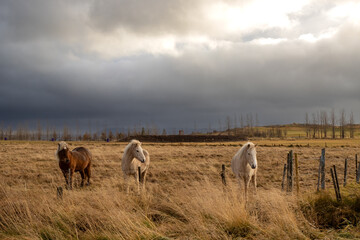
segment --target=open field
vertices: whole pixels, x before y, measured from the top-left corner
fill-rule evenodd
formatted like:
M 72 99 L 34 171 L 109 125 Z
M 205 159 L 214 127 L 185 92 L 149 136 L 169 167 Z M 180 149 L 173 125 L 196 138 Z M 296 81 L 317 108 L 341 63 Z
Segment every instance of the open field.
M 126 143 L 80 142 L 69 142 L 71 147 L 82 146 L 88 147 L 93 154 L 93 162 L 92 183 L 90 187 L 80 188 L 80 175 L 76 173 L 75 188 L 72 192 L 65 190 L 63 201 L 56 198 L 56 187 L 64 185 L 64 180 L 54 156 L 57 146 L 55 142 L 42 142 L 0 141 L 0 238 L 15 239 L 19 238 L 66 239 L 163 239 L 171 238 L 190 239 L 228 239 L 237 238 L 260 239 L 315 239 L 347 237 L 360 239 L 359 226 L 350 225 L 339 231 L 331 228 L 321 229 L 316 222 L 306 219 L 301 209 L 305 205 L 312 201 L 316 188 L 318 167 L 321 148 L 326 147 L 326 185 L 329 192 L 333 197 L 333 187 L 330 181 L 329 168 L 333 164 L 337 165 L 339 181 L 342 183 L 345 156 L 349 158 L 349 187 L 341 188 L 342 192 L 359 192 L 359 186 L 355 185 L 355 154 L 360 152 L 360 139 L 348 140 L 256 140 L 258 157 L 258 195 L 251 194 L 250 199 L 246 207 L 230 169 L 230 160 L 243 142 L 211 143 L 143 143 L 143 147 L 149 151 L 151 158 L 151 163 L 146 186 L 148 190 L 140 195 L 134 193 L 127 195 L 124 190 L 120 161 Z M 289 149 L 299 154 L 300 196 L 285 194 L 280 191 L 283 165 Z M 222 186 L 219 174 L 222 164 L 226 164 L 228 185 L 226 189 Z

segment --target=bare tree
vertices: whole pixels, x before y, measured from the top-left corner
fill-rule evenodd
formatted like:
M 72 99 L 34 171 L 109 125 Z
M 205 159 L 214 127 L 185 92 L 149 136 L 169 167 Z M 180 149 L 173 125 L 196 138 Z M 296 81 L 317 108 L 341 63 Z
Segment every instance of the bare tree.
M 81 140 L 81 136 L 79 127 L 79 123 L 77 119 L 76 121 L 76 133 L 75 140 Z
M 3 140 L 4 138 L 4 133 L 5 135 L 3 127 L 3 123 L 1 123 L 0 128 L 0 140 Z
M 36 138 L 37 140 L 41 140 L 42 138 L 42 128 L 40 122 L 41 121 L 37 121 L 37 129 Z
M 328 119 L 326 111 L 321 111 L 320 115 L 321 121 L 321 137 L 323 138 L 327 138 L 327 133 L 328 123 Z
M 58 136 L 56 132 L 56 131 L 55 127 L 53 130 L 52 137 L 54 141 L 56 141 Z
M 63 131 L 63 135 L 62 137 L 64 141 L 68 141 L 71 140 L 71 134 L 69 128 L 68 129 L 67 125 L 64 125 Z
M 85 141 L 91 141 L 91 134 L 89 132 L 85 132 L 82 137 L 82 140 Z
M 13 134 L 11 125 L 9 125 L 7 131 L 6 135 L 9 141 L 10 139 L 11 141 L 12 137 Z
M 108 140 L 107 139 L 107 132 L 106 128 L 104 129 L 103 129 L 102 133 L 101 131 L 100 139 L 104 141 Z
M 226 120 L 227 126 L 227 132 L 230 137 L 231 123 L 230 116 L 227 116 Z
M 46 123 L 46 140 L 49 141 L 50 139 L 50 130 L 48 120 Z
M 351 111 L 350 114 L 349 124 L 350 138 L 354 138 L 354 130 L 355 132 L 354 123 L 354 118 L 353 111 Z
M 141 134 L 143 137 L 146 133 L 146 132 L 144 127 L 142 127 Z
M 344 109 L 342 109 L 340 113 L 340 132 L 341 138 L 345 138 L 345 132 L 346 118 L 346 114 Z
M 94 132 L 92 138 L 93 141 L 97 141 L 98 139 L 98 135 L 96 130 L 95 134 Z
M 121 132 L 117 132 L 116 135 L 116 140 L 119 141 L 123 139 L 125 137 L 123 133 Z
M 310 124 L 308 114 L 306 111 L 305 116 L 305 127 L 306 137 L 309 138 L 310 138 Z
M 313 119 L 312 124 L 313 134 L 313 138 L 316 138 L 317 125 L 317 121 L 316 114 L 314 113 L 312 113 L 312 121 Z
M 331 114 L 331 122 L 332 134 L 332 138 L 335 139 L 336 137 L 336 120 L 335 111 L 336 110 L 332 109 Z
M 152 134 L 155 135 L 159 135 L 159 131 L 158 127 L 154 124 L 153 123 L 152 130 Z
M 317 137 L 320 138 L 322 137 L 322 129 L 321 122 L 320 113 L 318 112 L 316 112 L 317 124 Z
M 237 117 L 235 112 L 234 117 L 234 135 L 237 136 Z
M 243 129 L 244 127 L 244 123 L 242 113 L 240 116 L 240 128 Z
M 108 137 L 111 142 L 114 138 L 114 135 L 111 130 L 109 130 Z

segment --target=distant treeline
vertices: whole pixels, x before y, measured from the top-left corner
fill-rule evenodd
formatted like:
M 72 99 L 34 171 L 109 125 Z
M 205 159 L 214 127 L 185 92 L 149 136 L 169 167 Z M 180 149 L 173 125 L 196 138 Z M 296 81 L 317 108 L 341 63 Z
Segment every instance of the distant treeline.
M 10 126 L 4 128 L 0 123 L 0 140 L 36 140 L 57 141 L 61 140 L 68 141 L 126 141 L 129 137 L 138 138 L 148 136 L 155 137 L 153 136 L 200 136 L 211 136 L 198 139 L 218 139 L 219 141 L 227 139 L 245 139 L 254 137 L 267 138 L 285 138 L 289 137 L 310 138 L 346 138 L 344 137 L 354 138 L 356 126 L 354 122 L 354 116 L 352 111 L 347 118 L 345 110 L 341 110 L 338 117 L 333 109 L 330 113 L 322 111 L 312 113 L 310 117 L 308 113 L 305 114 L 305 123 L 295 125 L 302 134 L 296 133 L 291 129 L 294 125 L 259 126 L 258 115 L 246 114 L 245 117 L 234 114 L 234 117 L 226 116 L 224 125 L 219 118 L 217 128 L 213 129 L 210 123 L 208 129 L 197 130 L 196 121 L 192 131 L 185 134 L 183 129 L 173 129 L 169 134 L 166 129 L 160 130 L 157 126 L 147 127 L 135 126 L 126 130 L 115 130 L 112 128 L 103 127 L 100 131 L 98 126 L 96 131 L 92 131 L 90 126 L 88 130 L 80 130 L 78 123 L 76 129 L 71 129 L 65 125 L 60 129 L 47 125 L 43 126 L 39 120 L 37 123 L 36 128 L 30 129 L 27 124 L 21 125 L 14 129 Z M 164 138 L 158 137 L 159 142 L 170 137 Z M 212 136 L 228 136 L 224 137 L 210 137 Z M 177 139 L 177 137 L 172 137 L 172 139 Z M 183 137 L 178 139 L 183 139 L 188 139 Z
M 354 115 L 352 111 L 350 113 L 348 119 L 344 108 L 339 112 L 339 116 L 337 116 L 334 109 L 328 114 L 326 111 L 320 111 L 311 114 L 311 119 L 307 112 L 305 115 L 305 123 L 304 125 L 307 138 L 331 138 L 333 139 L 338 138 L 342 138 L 342 139 L 346 137 L 353 138 L 355 137 L 355 129 Z

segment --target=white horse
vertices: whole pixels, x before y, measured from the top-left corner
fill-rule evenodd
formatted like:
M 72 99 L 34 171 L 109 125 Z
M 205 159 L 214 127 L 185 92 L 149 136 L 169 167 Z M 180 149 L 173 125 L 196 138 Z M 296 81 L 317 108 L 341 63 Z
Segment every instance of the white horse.
M 241 190 L 241 180 L 245 181 L 244 182 L 245 188 L 245 199 L 247 199 L 247 194 L 251 178 L 253 178 L 254 187 L 256 193 L 256 180 L 257 164 L 256 149 L 256 145 L 250 142 L 249 142 L 242 146 L 234 156 L 232 159 L 231 163 L 231 167 L 233 172 L 238 180 L 240 188 Z
M 129 185 L 128 180 L 131 175 L 135 177 L 135 181 L 137 185 L 138 192 L 140 192 L 140 188 L 138 167 L 141 167 L 140 173 L 142 185 L 142 188 L 145 189 L 145 183 L 147 171 L 149 167 L 150 161 L 150 157 L 148 151 L 147 151 L 141 147 L 141 142 L 137 140 L 132 140 L 125 148 L 121 164 L 125 182 L 127 189 L 127 193 L 129 193 Z

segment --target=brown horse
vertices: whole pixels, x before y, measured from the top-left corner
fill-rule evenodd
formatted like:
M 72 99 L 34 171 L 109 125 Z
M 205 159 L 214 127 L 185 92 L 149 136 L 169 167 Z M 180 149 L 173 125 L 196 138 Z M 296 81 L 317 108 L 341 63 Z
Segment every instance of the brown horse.
M 74 172 L 80 172 L 82 180 L 81 183 L 81 187 L 84 187 L 84 181 L 87 176 L 87 185 L 90 185 L 91 169 L 91 164 L 92 156 L 89 150 L 83 147 L 78 147 L 70 151 L 70 150 L 66 142 L 63 141 L 58 144 L 58 148 L 56 154 L 59 164 L 59 166 L 65 178 L 66 183 L 69 188 L 72 189 L 72 181 Z M 68 176 L 70 172 L 70 177 Z

